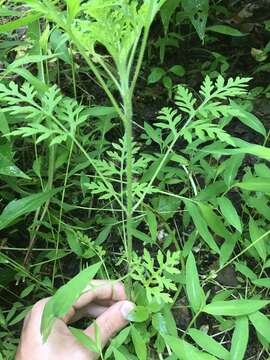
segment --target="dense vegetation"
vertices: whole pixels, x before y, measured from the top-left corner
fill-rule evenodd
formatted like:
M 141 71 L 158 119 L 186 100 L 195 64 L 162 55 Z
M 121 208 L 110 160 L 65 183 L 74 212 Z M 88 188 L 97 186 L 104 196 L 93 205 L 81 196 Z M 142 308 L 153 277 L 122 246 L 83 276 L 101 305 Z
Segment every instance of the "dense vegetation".
M 18 342 L 22 321 L 34 302 L 55 293 L 51 301 L 56 305 L 65 297 L 65 306 L 51 307 L 43 317 L 42 330 L 45 339 L 49 334 L 53 318 L 62 316 L 85 288 L 92 277 L 124 281 L 130 297 L 138 306 L 130 316 L 131 324 L 116 337 L 102 355 L 103 359 L 182 359 L 232 359 L 270 359 L 270 255 L 270 169 L 269 165 L 270 99 L 270 4 L 268 0 L 255 2 L 206 0 L 28 0 L 22 1 L 2 0 L 0 30 L 0 232 L 0 359 L 13 359 Z M 97 352 L 100 348 L 84 340 L 84 344 Z

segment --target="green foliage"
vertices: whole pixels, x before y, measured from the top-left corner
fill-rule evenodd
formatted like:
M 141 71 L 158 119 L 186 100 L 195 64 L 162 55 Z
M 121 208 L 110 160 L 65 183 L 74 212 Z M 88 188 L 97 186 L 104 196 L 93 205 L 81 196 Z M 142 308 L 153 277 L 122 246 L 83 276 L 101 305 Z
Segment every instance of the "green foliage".
M 100 341 L 94 342 L 79 329 L 69 328 L 73 335 L 82 345 L 108 359 L 236 359 L 245 359 L 249 353 L 249 340 L 252 326 L 252 340 L 266 358 L 269 347 L 269 308 L 268 291 L 270 287 L 269 230 L 270 159 L 268 109 L 269 87 L 261 75 L 268 71 L 269 41 L 263 34 L 252 43 L 259 33 L 259 27 L 252 36 L 245 36 L 250 28 L 231 22 L 252 10 L 239 11 L 236 5 L 223 2 L 162 0 L 148 1 L 105 0 L 77 1 L 25 0 L 23 12 L 15 1 L 5 2 L 0 12 L 1 20 L 0 147 L 0 229 L 4 231 L 1 240 L 0 264 L 2 276 L 0 282 L 1 301 L 0 312 L 0 359 L 13 360 L 18 340 L 18 326 L 35 300 L 54 294 L 45 307 L 41 329 L 46 340 L 56 318 L 64 316 L 85 290 L 93 276 L 125 280 L 128 296 L 138 305 L 128 317 L 132 324 L 120 332 L 102 354 Z M 269 21 L 259 22 L 265 33 L 269 35 Z M 66 281 L 81 269 L 80 274 Z M 253 58 L 246 67 L 248 56 Z M 261 45 L 260 49 L 250 47 Z
M 87 288 L 96 274 L 99 269 L 101 264 L 97 263 L 83 270 L 79 274 L 58 290 L 49 300 L 46 304 L 43 312 L 41 324 L 41 333 L 45 342 L 48 339 L 53 325 L 56 319 L 62 317 L 70 310 L 72 306 L 80 296 Z
M 157 262 L 155 266 L 154 260 L 149 253 L 145 248 L 144 253 L 142 258 L 134 254 L 133 259 L 134 262 L 131 277 L 142 284 L 146 290 L 147 299 L 149 303 L 154 299 L 158 302 L 163 302 L 167 303 L 173 301 L 168 291 L 176 291 L 177 289 L 175 285 L 171 279 L 169 275 L 176 275 L 180 273 L 179 269 L 176 267 L 179 263 L 180 253 L 178 252 L 170 253 L 172 252 L 168 251 L 165 257 L 159 250 L 156 258 Z

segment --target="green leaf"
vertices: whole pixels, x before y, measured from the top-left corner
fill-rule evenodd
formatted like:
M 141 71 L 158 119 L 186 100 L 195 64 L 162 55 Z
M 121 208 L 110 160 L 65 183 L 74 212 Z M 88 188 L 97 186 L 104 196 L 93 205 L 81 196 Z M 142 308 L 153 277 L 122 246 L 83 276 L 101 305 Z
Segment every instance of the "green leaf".
M 132 322 L 136 322 L 140 323 L 141 322 L 145 322 L 149 317 L 149 312 L 148 308 L 147 308 L 143 306 L 136 306 L 128 315 L 128 320 Z
M 249 112 L 245 110 L 235 102 L 231 101 L 232 109 L 238 110 L 236 115 L 241 122 L 247 126 L 254 130 L 260 134 L 264 137 L 266 137 L 266 132 L 265 128 L 263 124 L 256 116 Z
M 158 231 L 157 226 L 158 226 L 155 214 L 149 209 L 146 209 L 146 221 L 148 225 L 150 232 L 153 243 L 156 241 L 157 237 L 157 233 Z
M 85 334 L 82 330 L 71 327 L 69 327 L 69 329 L 72 334 L 80 344 L 81 344 L 86 348 L 93 352 L 98 353 L 100 352 L 98 346 L 90 337 Z
M 162 82 L 165 88 L 169 90 L 171 90 L 173 85 L 172 79 L 168 76 L 164 76 L 166 77 L 163 77 Z
M 223 266 L 230 258 L 232 254 L 236 244 L 239 239 L 239 235 L 241 235 L 237 232 L 233 234 L 231 234 L 226 238 L 221 247 L 220 252 L 220 266 Z
M 111 117 L 116 116 L 117 113 L 116 112 L 114 108 L 115 107 L 99 106 L 92 106 L 86 110 L 86 114 L 93 117 L 102 117 L 106 116 Z
M 267 251 L 265 243 L 265 239 L 261 239 L 260 241 L 257 241 L 264 233 L 262 229 L 260 229 L 255 221 L 252 217 L 250 217 L 249 224 L 249 232 L 251 241 L 255 244 L 254 246 L 264 263 L 266 260 L 267 255 Z
M 135 350 L 136 356 L 137 354 L 138 359 L 143 360 L 147 360 L 147 350 L 145 342 L 142 336 L 138 330 L 133 326 L 131 329 L 131 336 L 132 340 Z
M 270 342 L 270 330 L 269 332 L 270 326 L 270 322 L 269 318 L 262 313 L 260 312 L 256 312 L 250 315 L 249 314 L 249 318 L 254 327 L 255 327 L 256 331 L 266 339 L 269 344 Z
M 230 26 L 226 25 L 215 25 L 213 26 L 207 27 L 207 31 L 210 31 L 226 35 L 233 36 L 243 36 L 247 35 L 234 28 Z
M 261 279 L 256 279 L 252 280 L 253 284 L 259 287 L 264 287 L 262 288 L 270 289 L 270 278 L 259 278 Z
M 20 68 L 15 68 L 11 71 L 19 75 L 29 82 L 38 92 L 41 96 L 42 95 L 48 91 L 49 89 L 48 85 L 47 85 L 39 79 L 36 77 L 29 71 L 25 68 L 24 67 Z
M 244 157 L 244 155 L 242 154 L 234 154 L 230 159 L 226 160 L 224 164 L 225 168 L 224 175 L 224 181 L 228 188 L 232 185 L 233 182 L 237 175 L 239 169 L 243 161 Z
M 127 327 L 121 331 L 117 336 L 112 339 L 110 344 L 106 351 L 105 355 L 104 356 L 105 359 L 109 358 L 114 350 L 119 348 L 126 340 L 129 335 L 131 327 Z
M 200 282 L 198 273 L 194 256 L 193 255 L 191 251 L 190 253 L 187 260 L 186 267 L 186 289 L 188 298 L 192 308 L 195 313 L 198 313 L 202 307 L 205 303 L 205 295 L 203 290 L 201 286 L 200 287 Z
M 66 0 L 68 11 L 68 21 L 70 22 L 74 21 L 73 20 L 80 11 L 80 0 Z
M 99 269 L 102 263 L 97 263 L 83 270 L 66 284 L 57 290 L 53 297 L 46 303 L 42 316 L 41 327 L 41 332 L 44 341 L 46 341 L 50 333 L 55 320 L 58 318 L 63 317 L 70 309 L 78 299 L 85 290 Z
M 7 17 L 12 16 L 19 16 L 20 14 L 20 12 L 18 11 L 12 10 L 7 8 L 2 5 L 2 7 L 0 9 L 0 16 L 9 16 Z
M 162 311 L 166 322 L 166 326 L 168 330 L 170 335 L 177 336 L 177 327 L 176 322 L 171 309 L 171 305 L 166 304 Z
M 182 0 L 182 5 L 185 12 L 190 19 L 197 33 L 201 40 L 203 40 L 205 35 L 205 31 L 208 14 L 209 8 L 209 0 L 199 0 L 201 1 L 193 0 Z
M 114 349 L 113 352 L 115 359 L 116 360 L 127 360 L 127 359 L 121 352 L 116 349 Z
M 228 350 L 223 347 L 220 343 L 215 340 L 210 336 L 203 332 L 194 328 L 193 328 L 188 331 L 188 333 L 191 337 L 202 349 L 215 356 L 222 359 L 227 359 L 227 358 L 229 354 Z
M 201 310 L 211 315 L 232 316 L 239 316 L 248 315 L 259 310 L 260 309 L 268 305 L 270 301 L 258 300 L 233 300 L 229 301 L 218 301 L 208 304 Z
M 249 327 L 248 318 L 246 317 L 240 317 L 236 319 L 235 324 L 235 328 L 233 334 L 230 353 L 230 360 L 240 360 L 244 359 L 245 354 L 247 347 L 249 336 Z
M 263 159 L 270 160 L 270 149 L 264 146 L 256 145 L 251 144 L 237 138 L 232 137 L 232 139 L 236 146 L 239 146 L 239 149 L 212 149 L 207 146 L 206 146 L 198 151 L 200 151 L 209 154 L 225 155 L 244 154 L 250 154 L 258 157 Z
M 184 76 L 186 72 L 184 67 L 181 65 L 175 65 L 169 69 L 170 72 L 179 77 L 183 77 Z
M 30 180 L 31 178 L 27 175 L 21 170 L 9 159 L 0 153 L 0 174 L 3 175 L 14 177 L 22 178 Z
M 1 33 L 8 32 L 15 30 L 21 27 L 29 24 L 40 18 L 40 14 L 31 14 L 24 17 L 21 17 L 18 19 L 0 24 L 0 31 Z
M 268 200 L 266 196 L 261 196 L 261 194 L 258 195 L 260 196 L 249 196 L 247 200 L 247 202 L 248 206 L 254 209 L 266 219 L 269 221 L 270 221 L 270 208 L 268 205 Z
M 65 231 L 67 238 L 68 243 L 70 248 L 76 255 L 81 256 L 82 256 L 83 252 L 77 236 L 76 232 L 71 229 L 67 228 Z
M 257 275 L 248 267 L 244 264 L 239 262 L 240 263 L 236 263 L 235 266 L 236 270 L 238 271 L 246 277 L 252 281 L 257 279 Z
M 196 205 L 192 203 L 189 201 L 185 201 L 185 205 L 188 211 L 191 216 L 196 228 L 201 236 L 204 240 L 209 246 L 214 251 L 219 254 L 221 252 L 220 251 L 213 237 L 209 231 L 207 225 L 200 212 Z
M 221 198 L 217 198 L 217 200 L 220 210 L 222 214 L 228 222 L 231 225 L 237 230 L 241 233 L 242 233 L 242 228 L 241 221 L 232 203 L 228 198 L 224 197 L 219 197 Z
M 96 245 L 100 245 L 104 242 L 105 242 L 109 235 L 111 231 L 112 227 L 112 225 L 108 224 L 110 225 L 105 226 L 98 235 L 95 241 Z
M 0 216 L 0 230 L 2 230 L 8 226 L 20 217 L 24 215 L 28 214 L 36 210 L 41 206 L 59 191 L 59 189 L 53 189 L 55 190 L 48 191 L 41 193 L 30 195 L 18 200 L 14 200 L 7 205 Z
M 170 20 L 177 7 L 178 5 L 179 7 L 179 0 L 167 0 L 161 8 L 160 10 L 160 14 L 163 26 L 165 36 L 167 36 L 168 31 L 170 22 Z
M 166 73 L 167 72 L 163 69 L 159 67 L 156 67 L 152 69 L 150 74 L 149 74 L 147 82 L 150 84 L 158 82 Z
M 242 182 L 238 183 L 235 184 L 235 187 L 238 187 L 244 190 L 252 191 L 256 191 L 266 193 L 270 193 L 270 183 L 269 178 L 255 177 L 251 178 L 248 179 L 250 180 Z
M 56 54 L 52 54 L 54 55 L 29 55 L 19 58 L 9 65 L 6 70 L 2 73 L 0 78 L 3 78 L 14 71 L 16 69 L 24 65 L 31 63 L 36 63 L 51 59 L 56 57 Z
M 159 334 L 163 336 L 164 335 L 169 335 L 169 332 L 167 327 L 166 320 L 163 314 L 159 312 L 152 315 L 152 324 L 153 328 L 157 330 Z
M 224 238 L 224 239 L 228 238 L 232 234 L 230 234 L 221 220 L 220 217 L 215 214 L 212 207 L 203 203 L 198 203 L 204 218 L 211 229 L 213 231 L 218 235 Z
M 10 321 L 8 321 L 8 325 L 11 326 L 15 325 L 16 324 L 17 324 L 23 320 L 30 311 L 31 309 L 32 308 L 28 307 L 24 309 L 16 316 Z
M 176 337 L 170 336 L 164 336 L 164 339 L 166 343 L 172 350 L 177 356 L 179 360 L 215 360 L 216 358 L 209 354 L 204 353 L 195 348 L 195 347 L 184 340 L 181 339 Z
M 236 146 L 237 146 L 241 149 L 237 150 L 242 153 L 248 153 L 267 160 L 270 160 L 270 149 L 269 147 L 253 144 L 243 140 L 242 139 L 233 137 L 233 140 Z
M 8 122 L 7 117 L 4 112 L 0 112 L 0 132 L 4 135 L 10 133 L 10 130 Z
M 149 236 L 143 232 L 137 229 L 133 228 L 132 231 L 133 236 L 147 244 L 149 244 L 154 243 L 153 239 Z
M 26 297 L 35 289 L 36 285 L 37 284 L 32 284 L 30 285 L 23 290 L 20 295 L 20 298 L 24 298 Z

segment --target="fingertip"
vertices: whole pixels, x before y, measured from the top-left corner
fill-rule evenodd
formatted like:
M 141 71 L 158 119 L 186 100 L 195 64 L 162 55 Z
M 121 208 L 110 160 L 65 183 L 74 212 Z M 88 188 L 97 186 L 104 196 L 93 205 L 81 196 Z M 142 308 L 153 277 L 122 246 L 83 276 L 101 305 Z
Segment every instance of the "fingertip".
M 129 320 L 129 315 L 135 307 L 135 304 L 129 301 L 124 301 L 121 306 L 120 309 L 120 311 L 122 315 L 125 320 Z

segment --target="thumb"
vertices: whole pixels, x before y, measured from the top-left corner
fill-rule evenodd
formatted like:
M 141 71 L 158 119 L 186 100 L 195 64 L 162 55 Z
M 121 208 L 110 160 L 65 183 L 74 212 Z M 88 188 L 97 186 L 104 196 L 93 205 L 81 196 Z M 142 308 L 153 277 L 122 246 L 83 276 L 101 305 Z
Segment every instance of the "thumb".
M 128 314 L 133 310 L 135 306 L 132 302 L 126 301 L 120 301 L 114 304 L 99 316 L 96 320 L 96 324 L 98 328 L 103 348 L 106 345 L 110 338 L 114 336 L 114 335 L 128 324 Z M 94 340 L 95 336 L 94 325 L 90 325 L 85 331 L 86 334 Z

